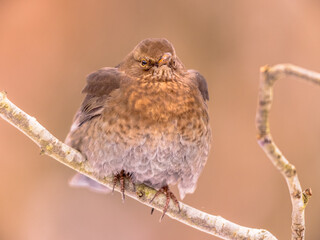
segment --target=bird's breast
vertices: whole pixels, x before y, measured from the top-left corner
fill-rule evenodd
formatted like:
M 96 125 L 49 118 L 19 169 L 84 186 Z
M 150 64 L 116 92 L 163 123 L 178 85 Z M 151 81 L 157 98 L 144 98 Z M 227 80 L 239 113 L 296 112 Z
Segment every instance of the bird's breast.
M 203 110 L 204 106 L 203 102 L 202 102 L 198 91 L 184 83 L 175 81 L 156 81 L 154 82 L 140 82 L 135 88 L 128 91 L 127 105 L 130 112 L 134 115 L 138 115 L 141 120 L 145 119 L 145 120 L 157 123 L 165 123 L 174 119 L 185 116 L 187 114 L 194 114 L 199 113 Z
M 187 140 L 194 141 L 199 138 L 208 131 L 208 116 L 207 107 L 203 100 L 200 92 L 194 87 L 182 82 L 174 81 L 158 81 L 156 82 L 138 82 L 127 87 L 110 98 L 107 104 L 108 106 L 104 114 L 104 126 L 103 128 L 105 132 L 117 132 L 120 138 L 126 138 L 130 143 L 130 139 L 135 140 L 142 138 L 149 134 L 156 135 L 160 135 L 164 134 L 168 136 L 177 137 L 177 134 Z

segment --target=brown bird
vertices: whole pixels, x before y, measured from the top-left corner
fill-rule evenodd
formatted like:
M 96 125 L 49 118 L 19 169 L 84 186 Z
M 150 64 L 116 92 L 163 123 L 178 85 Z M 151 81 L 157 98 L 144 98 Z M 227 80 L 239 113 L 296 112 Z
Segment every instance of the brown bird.
M 163 217 L 168 207 L 171 198 L 179 208 L 178 201 L 167 186 L 177 184 L 182 200 L 187 193 L 194 193 L 197 181 L 208 157 L 211 139 L 211 131 L 209 125 L 209 119 L 206 101 L 209 100 L 207 85 L 205 78 L 195 70 L 187 70 L 177 56 L 172 44 L 166 39 L 151 38 L 141 41 L 124 59 L 119 65 L 113 68 L 109 67 L 103 68 L 87 76 L 87 84 L 83 90 L 86 96 L 79 110 L 75 115 L 74 122 L 66 139 L 66 143 L 83 154 L 97 176 L 114 176 L 114 185 L 119 180 L 124 200 L 124 181 L 129 180 L 135 183 L 143 183 L 158 190 L 156 196 L 163 192 L 167 198 L 162 217 Z M 78 175 L 74 183 L 104 190 L 102 186 L 83 176 Z

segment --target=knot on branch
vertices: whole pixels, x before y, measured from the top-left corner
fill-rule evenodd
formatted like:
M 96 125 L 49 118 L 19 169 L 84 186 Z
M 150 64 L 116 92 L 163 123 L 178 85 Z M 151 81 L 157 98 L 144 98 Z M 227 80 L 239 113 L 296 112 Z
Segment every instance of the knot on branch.
M 263 146 L 267 144 L 271 144 L 272 142 L 272 140 L 269 134 L 264 132 L 262 133 L 260 133 L 257 137 L 257 138 L 259 145 L 263 147 Z
M 312 192 L 311 188 L 307 188 L 307 189 L 303 191 L 303 196 L 304 208 L 306 207 L 309 201 L 309 200 L 312 196 Z
M 294 177 L 297 173 L 295 166 L 291 164 L 287 164 L 283 167 L 285 168 L 285 173 L 286 177 L 290 178 Z
M 293 232 L 292 233 L 292 239 L 299 240 L 303 240 L 304 238 L 305 229 L 303 225 L 301 224 L 292 224 L 292 228 L 291 226 Z
M 268 86 L 272 86 L 277 79 L 279 78 L 282 73 L 279 71 L 273 71 L 273 69 L 270 65 L 266 65 L 260 68 L 261 75 L 262 73 L 264 76 L 264 78 L 263 78 L 265 82 Z

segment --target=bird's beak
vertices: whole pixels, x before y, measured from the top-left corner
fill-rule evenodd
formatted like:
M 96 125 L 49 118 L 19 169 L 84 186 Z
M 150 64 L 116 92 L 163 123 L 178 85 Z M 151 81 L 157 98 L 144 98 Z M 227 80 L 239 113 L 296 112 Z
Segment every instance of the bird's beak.
M 170 64 L 172 58 L 172 54 L 168 52 L 164 54 L 163 55 L 158 62 L 158 65 L 159 67 L 163 65 L 169 65 L 169 62 Z

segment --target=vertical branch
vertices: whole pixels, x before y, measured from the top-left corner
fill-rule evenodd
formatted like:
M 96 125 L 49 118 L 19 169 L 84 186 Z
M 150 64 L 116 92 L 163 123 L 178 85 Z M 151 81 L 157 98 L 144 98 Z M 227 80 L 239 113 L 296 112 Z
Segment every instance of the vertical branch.
M 303 192 L 300 184 L 295 166 L 290 163 L 281 152 L 273 140 L 270 130 L 269 121 L 269 115 L 273 99 L 273 87 L 275 82 L 282 77 L 292 75 L 311 82 L 320 85 L 320 74 L 289 64 L 281 64 L 270 67 L 271 66 L 265 66 L 260 69 L 260 85 L 258 106 L 256 116 L 256 123 L 258 131 L 258 142 L 261 147 L 277 169 L 278 169 L 285 179 L 289 189 L 292 206 L 292 223 L 291 227 L 292 231 L 292 240 L 303 240 L 305 237 L 305 220 L 304 211 L 307 203 L 312 194 L 310 189 L 308 189 Z

